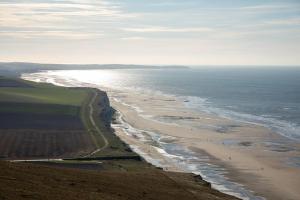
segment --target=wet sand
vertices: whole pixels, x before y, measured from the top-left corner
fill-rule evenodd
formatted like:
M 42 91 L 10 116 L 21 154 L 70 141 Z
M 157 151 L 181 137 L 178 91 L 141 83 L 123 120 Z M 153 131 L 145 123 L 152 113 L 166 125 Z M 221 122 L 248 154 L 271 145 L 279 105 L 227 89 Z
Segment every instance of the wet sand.
M 182 104 L 183 103 L 169 97 L 158 96 L 150 97 L 147 95 L 128 93 L 121 94 L 118 92 L 110 91 L 111 98 L 113 107 L 119 111 L 126 122 L 139 129 L 155 132 L 165 136 L 171 136 L 177 144 L 187 147 L 192 151 L 197 153 L 204 152 L 211 157 L 209 162 L 226 168 L 228 173 L 227 176 L 230 180 L 243 184 L 245 188 L 254 191 L 256 195 L 264 197 L 268 199 L 299 199 L 300 195 L 300 169 L 289 165 L 287 159 L 300 156 L 299 151 L 299 144 L 290 141 L 264 127 L 230 120 L 204 113 L 194 112 L 185 108 Z M 139 147 L 139 150 L 150 157 L 161 161 L 167 170 L 182 170 L 172 162 L 168 162 L 168 159 L 173 159 L 164 156 L 155 148 L 150 144 L 146 144 L 138 138 L 128 135 L 124 130 L 116 128 L 116 134 L 128 143 Z M 177 119 L 178 123 L 174 123 Z

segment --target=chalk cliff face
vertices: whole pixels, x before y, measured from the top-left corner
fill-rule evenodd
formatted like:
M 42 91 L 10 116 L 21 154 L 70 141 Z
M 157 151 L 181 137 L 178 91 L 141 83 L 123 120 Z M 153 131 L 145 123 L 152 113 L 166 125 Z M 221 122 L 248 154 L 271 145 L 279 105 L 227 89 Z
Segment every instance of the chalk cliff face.
M 98 105 L 100 108 L 99 112 L 99 116 L 105 127 L 109 129 L 111 128 L 111 123 L 112 117 L 114 113 L 114 109 L 110 106 L 110 102 L 106 92 L 102 91 L 97 92 L 99 93 Z

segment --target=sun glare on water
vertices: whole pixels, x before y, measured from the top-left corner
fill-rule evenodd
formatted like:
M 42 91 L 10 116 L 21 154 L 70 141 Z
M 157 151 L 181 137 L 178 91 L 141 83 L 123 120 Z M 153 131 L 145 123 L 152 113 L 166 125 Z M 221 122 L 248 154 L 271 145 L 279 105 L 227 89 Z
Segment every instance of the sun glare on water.
M 82 82 L 93 84 L 95 84 L 108 87 L 109 86 L 115 85 L 118 81 L 120 75 L 112 70 L 86 70 L 88 71 L 80 70 L 64 70 L 62 71 L 53 71 L 49 72 L 49 74 L 75 80 Z

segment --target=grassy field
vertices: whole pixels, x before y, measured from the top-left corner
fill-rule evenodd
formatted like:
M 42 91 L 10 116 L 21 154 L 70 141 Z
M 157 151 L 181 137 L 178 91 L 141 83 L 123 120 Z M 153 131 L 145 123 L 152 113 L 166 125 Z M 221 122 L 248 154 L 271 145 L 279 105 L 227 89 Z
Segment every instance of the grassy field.
M 90 101 L 91 89 L 81 88 L 68 88 L 58 87 L 48 84 L 41 84 L 25 81 L 18 79 L 8 79 L 0 76 L 0 157 L 5 158 L 23 159 L 30 158 L 45 158 L 68 157 L 74 157 L 87 154 L 97 148 L 98 145 L 87 131 L 86 116 L 83 114 L 87 108 L 86 104 Z
M 27 87 L 31 87 L 31 85 L 26 83 L 26 82 L 23 81 L 15 78 L 11 78 L 9 79 L 2 76 L 0 76 L 0 87 L 21 87 L 25 88 Z
M 72 157 L 88 153 L 94 149 L 94 145 L 89 136 L 85 131 L 73 130 L 59 130 L 61 131 L 53 130 L 13 130 L 1 130 L 0 150 L 2 158 L 16 159 L 20 159 L 51 158 Z
M 11 79 L 0 77 L 0 112 L 26 112 L 33 113 L 56 114 L 67 114 L 77 116 L 80 112 L 82 105 L 88 100 L 88 96 L 91 92 L 87 89 L 58 87 L 48 84 L 41 83 L 37 83 L 26 81 L 19 79 Z
M 15 158 L 43 158 L 72 157 L 77 158 L 86 155 L 94 158 L 106 156 L 136 156 L 127 145 L 123 142 L 115 135 L 110 127 L 110 122 L 113 112 L 109 105 L 109 100 L 105 92 L 90 88 L 71 88 L 59 87 L 43 83 L 37 83 L 26 81 L 19 79 L 8 79 L 0 76 L 0 140 L 0 157 Z M 89 155 L 93 150 L 97 150 Z
M 41 103 L 21 102 L 1 102 L 0 100 L 0 112 L 7 112 L 24 113 L 28 113 L 43 114 L 47 113 L 48 114 L 60 114 L 67 115 L 76 116 L 80 115 L 81 106 L 64 105 L 54 104 Z
M 0 87 L 0 102 L 23 102 L 38 103 L 55 104 L 64 105 L 81 106 L 85 99 L 88 93 L 83 89 L 66 88 L 62 87 L 57 87 L 49 85 L 42 84 L 38 86 L 38 85 L 34 84 L 32 88 L 10 87 Z

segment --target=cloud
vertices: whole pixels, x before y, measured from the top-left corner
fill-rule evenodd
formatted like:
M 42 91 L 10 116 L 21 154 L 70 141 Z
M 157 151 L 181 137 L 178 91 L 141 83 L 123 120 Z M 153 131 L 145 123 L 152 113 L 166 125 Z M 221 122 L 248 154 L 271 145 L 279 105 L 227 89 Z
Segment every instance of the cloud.
M 90 33 L 86 32 L 84 33 L 68 31 L 0 31 L 0 36 L 4 36 L 12 38 L 26 39 L 30 39 L 35 38 L 33 39 L 42 38 L 42 39 L 49 38 L 57 38 L 71 40 L 80 40 L 96 38 L 103 36 L 103 34 L 101 33 Z
M 142 27 L 138 28 L 122 28 L 121 30 L 125 31 L 134 32 L 147 33 L 164 32 L 182 33 L 189 32 L 208 32 L 213 31 L 213 29 L 205 27 L 193 28 L 180 28 L 162 27 Z
M 80 17 L 82 21 L 84 17 L 97 17 L 102 19 L 100 20 L 109 20 L 132 17 L 135 15 L 124 13 L 118 5 L 112 4 L 105 1 L 94 1 L 72 0 L 70 1 L 52 1 L 52 3 L 40 2 L 35 3 L 31 1 L 15 3 L 4 2 L 0 3 L 0 26 L 11 27 L 36 27 L 40 26 L 42 27 L 54 25 L 56 26 L 65 25 L 69 22 L 74 22 L 75 19 Z
M 124 11 L 119 4 L 101 0 L 55 0 L 51 1 L 37 0 L 26 0 L 24 1 L 4 1 L 0 2 L 0 31 L 1 39 L 8 38 L 26 39 L 43 38 L 60 38 L 70 40 L 76 40 L 100 38 L 104 36 L 103 31 L 112 28 L 108 26 L 113 23 L 122 21 L 123 19 L 134 18 L 136 15 Z M 105 26 L 100 26 L 101 22 L 103 24 L 105 23 L 109 25 Z
M 125 40 L 136 41 L 146 40 L 146 38 L 144 37 L 123 37 L 125 38 L 121 38 L 121 40 Z
M 289 9 L 295 7 L 295 5 L 293 4 L 262 4 L 258 5 L 250 6 L 240 7 L 239 9 L 247 11 L 257 11 L 261 10 L 266 11 L 274 11 L 274 10 L 278 11 L 279 9 L 279 11 L 283 9 Z
M 240 7 L 237 9 L 239 12 L 251 14 L 256 14 L 254 15 L 261 14 L 281 14 L 279 15 L 285 14 L 298 13 L 300 12 L 300 8 L 299 3 L 274 3 L 272 4 L 263 4 L 251 6 Z
M 278 25 L 282 26 L 289 25 L 300 25 L 300 18 L 292 18 L 288 19 L 274 20 L 266 21 L 265 24 L 270 25 Z

